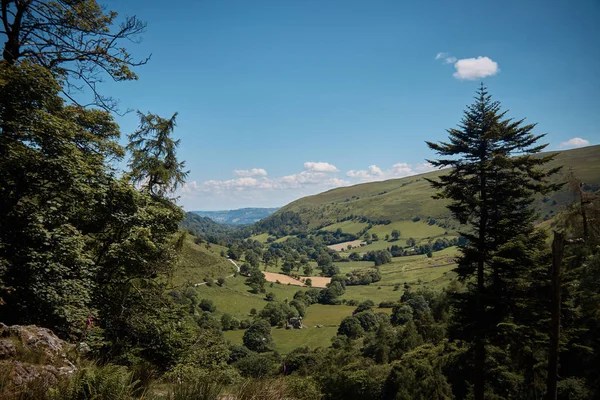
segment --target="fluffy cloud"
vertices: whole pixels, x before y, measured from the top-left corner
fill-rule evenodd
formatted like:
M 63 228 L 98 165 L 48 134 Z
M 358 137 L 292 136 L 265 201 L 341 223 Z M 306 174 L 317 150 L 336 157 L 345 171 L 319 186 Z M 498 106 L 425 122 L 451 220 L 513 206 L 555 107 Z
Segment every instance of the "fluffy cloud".
M 303 167 L 307 170 L 315 172 L 339 172 L 339 170 L 335 166 L 330 164 L 326 162 L 305 162 Z
M 390 168 L 384 171 L 375 165 L 371 165 L 365 170 L 349 170 L 346 175 L 351 178 L 360 180 L 361 182 L 377 181 L 395 178 L 399 178 L 423 173 L 431 171 L 435 169 L 431 164 L 427 163 L 418 164 L 396 163 Z
M 587 146 L 589 145 L 589 141 L 578 137 L 573 137 L 575 138 L 572 138 L 567 141 L 560 143 L 559 147 L 562 148 L 574 148 Z
M 234 174 L 238 176 L 244 177 L 259 176 L 266 176 L 268 172 L 264 169 L 260 168 L 253 168 L 249 170 L 234 170 Z
M 325 162 L 306 162 L 303 170 L 296 173 L 278 177 L 268 177 L 258 169 L 233 171 L 239 177 L 223 180 L 210 180 L 200 183 L 193 181 L 186 183 L 179 192 L 181 200 L 185 206 L 198 209 L 198 203 L 211 204 L 211 208 L 228 207 L 225 205 L 250 206 L 259 204 L 263 206 L 273 205 L 274 201 L 283 204 L 298 198 L 319 193 L 334 188 L 364 182 L 377 181 L 414 175 L 432 170 L 432 166 L 428 164 L 419 164 L 397 163 L 385 170 L 373 164 L 362 170 L 351 170 L 347 172 L 345 179 L 338 177 L 336 172 L 340 171 L 334 166 Z
M 351 170 L 347 172 L 347 176 L 352 178 L 356 178 L 366 180 L 383 176 L 383 173 L 381 169 L 375 165 L 370 165 L 367 170 Z
M 487 57 L 483 57 L 459 59 L 444 52 L 441 52 L 436 55 L 435 60 L 442 60 L 444 64 L 453 64 L 456 71 L 453 75 L 456 79 L 467 80 L 473 80 L 495 75 L 499 72 L 498 63 Z
M 457 60 L 454 64 L 456 71 L 453 75 L 455 78 L 463 80 L 472 80 L 486 77 L 496 75 L 499 71 L 498 63 L 487 57 L 480 56 L 476 58 L 470 58 Z

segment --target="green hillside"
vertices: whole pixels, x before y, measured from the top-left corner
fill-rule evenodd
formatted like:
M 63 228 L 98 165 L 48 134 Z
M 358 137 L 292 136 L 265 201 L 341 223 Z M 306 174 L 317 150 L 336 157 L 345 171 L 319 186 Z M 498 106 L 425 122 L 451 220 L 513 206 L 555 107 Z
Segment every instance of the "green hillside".
M 445 202 L 432 199 L 433 190 L 424 178 L 435 178 L 445 173 L 443 170 L 409 177 L 378 182 L 374 182 L 333 189 L 320 194 L 299 199 L 287 205 L 263 221 L 266 223 L 272 218 L 287 212 L 296 213 L 309 229 L 325 227 L 329 230 L 339 227 L 347 233 L 356 233 L 360 228 L 344 219 L 355 221 L 367 218 L 375 225 L 380 221 L 407 221 L 419 218 L 426 221 L 433 217 L 437 224 L 451 230 L 456 226 L 449 220 Z M 600 186 L 600 145 L 557 152 L 555 159 L 548 164 L 548 169 L 563 164 L 563 171 L 553 178 L 557 181 L 565 181 L 570 171 L 574 171 L 577 177 L 588 185 L 591 190 L 597 190 Z M 561 191 L 550 194 L 544 198 L 539 198 L 536 203 L 542 218 L 550 217 L 571 201 L 573 197 L 565 186 Z

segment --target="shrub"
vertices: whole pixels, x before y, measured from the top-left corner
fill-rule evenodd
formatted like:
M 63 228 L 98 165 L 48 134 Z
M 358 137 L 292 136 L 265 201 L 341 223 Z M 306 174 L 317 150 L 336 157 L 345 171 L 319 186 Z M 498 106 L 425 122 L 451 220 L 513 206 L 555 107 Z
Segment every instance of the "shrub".
M 50 389 L 47 395 L 49 400 L 67 400 L 90 399 L 94 398 L 103 399 L 132 399 L 139 393 L 140 389 L 138 382 L 133 380 L 132 373 L 128 372 L 126 368 L 122 366 L 110 365 L 104 366 L 92 366 L 81 368 L 67 381 L 60 384 L 55 388 Z
M 249 349 L 260 353 L 272 350 L 274 346 L 273 340 L 271 334 L 271 328 L 269 322 L 263 319 L 258 319 L 253 322 L 243 335 L 243 344 Z
M 208 299 L 202 299 L 199 304 L 199 308 L 204 311 L 211 312 L 212 312 L 216 311 L 216 307 L 212 301 Z
M 265 300 L 268 301 L 275 301 L 276 297 L 274 293 L 272 292 L 268 292 L 265 297 Z

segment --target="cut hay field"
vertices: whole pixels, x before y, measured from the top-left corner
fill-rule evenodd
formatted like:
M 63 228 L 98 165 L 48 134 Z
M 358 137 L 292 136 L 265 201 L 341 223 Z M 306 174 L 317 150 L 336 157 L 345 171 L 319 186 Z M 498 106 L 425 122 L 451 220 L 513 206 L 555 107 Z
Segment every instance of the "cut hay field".
M 362 240 L 352 240 L 354 241 L 349 241 L 336 244 L 327 246 L 329 248 L 333 250 L 338 252 L 347 251 L 356 251 L 354 250 L 358 248 L 365 242 Z M 353 248 L 350 250 L 348 250 L 348 246 L 350 246 Z

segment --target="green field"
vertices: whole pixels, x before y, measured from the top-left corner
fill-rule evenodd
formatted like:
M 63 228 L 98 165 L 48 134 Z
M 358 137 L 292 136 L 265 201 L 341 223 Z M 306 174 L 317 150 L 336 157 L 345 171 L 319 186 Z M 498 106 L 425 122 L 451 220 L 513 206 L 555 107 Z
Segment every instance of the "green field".
M 221 251 L 227 249 L 217 245 L 211 245 L 209 250 L 203 245 L 194 244 L 193 237 L 188 235 L 185 240 L 173 278 L 172 284 L 178 286 L 189 283 L 192 284 L 203 282 L 205 278 L 214 279 L 232 274 L 235 270 L 233 264 L 225 258 L 220 256 Z
M 330 225 L 323 228 L 320 230 L 332 232 L 338 230 L 336 229 L 341 229 L 343 233 L 353 234 L 355 235 L 368 226 L 369 224 L 355 221 L 350 220 Z
M 328 347 L 332 338 L 336 335 L 338 326 L 326 326 L 321 328 L 317 328 L 311 327 L 303 329 L 299 329 L 287 330 L 283 328 L 272 328 L 272 334 L 277 351 L 282 354 L 286 354 L 298 347 L 302 347 L 306 346 L 310 348 L 324 347 Z M 223 332 L 225 338 L 233 344 L 242 344 L 242 338 L 245 331 L 240 330 L 236 331 L 229 331 Z
M 416 289 L 420 287 L 440 290 L 454 278 L 453 265 L 439 265 L 449 263 L 457 249 L 450 248 L 435 253 L 433 258 L 429 259 L 422 255 L 394 258 L 392 263 L 379 267 L 383 278 L 380 282 L 366 286 L 348 286 L 341 299 L 363 301 L 369 299 L 377 303 L 386 300 L 398 301 L 403 293 L 405 281 Z M 300 330 L 288 330 L 274 327 L 272 331 L 277 350 L 284 354 L 297 347 L 306 346 L 313 348 L 329 346 L 330 342 L 343 318 L 350 315 L 355 307 L 343 305 L 336 306 L 315 304 L 307 308 L 307 312 L 304 323 L 308 328 Z M 240 319 L 251 319 L 250 310 L 254 308 L 259 312 L 268 303 L 264 298 L 266 294 L 253 294 L 242 276 L 227 278 L 223 287 L 203 285 L 195 288 L 200 298 L 210 299 L 216 306 L 218 315 L 228 313 Z M 222 248 L 213 246 L 209 249 L 195 244 L 191 238 L 186 238 L 181 265 L 175 272 L 174 281 L 181 283 L 201 281 L 204 276 L 218 276 L 227 271 L 230 275 L 234 267 L 229 261 L 219 255 Z M 277 301 L 291 301 L 296 291 L 308 289 L 295 286 L 268 283 L 265 291 L 274 293 Z M 356 262 L 337 263 L 343 273 L 374 266 L 372 262 Z M 243 330 L 223 332 L 226 338 L 233 343 L 242 343 Z M 376 311 L 390 312 L 390 309 L 377 309 Z M 400 286 L 395 290 L 396 283 Z M 194 266 L 195 261 L 200 264 Z
M 270 235 L 267 233 L 262 233 L 262 234 L 251 236 L 250 239 L 258 241 L 262 243 L 266 243 Z
M 394 221 L 393 223 L 386 225 L 377 225 L 372 227 L 368 232 L 372 234 L 377 234 L 381 241 L 387 233 L 391 236 L 392 231 L 395 229 L 399 230 L 401 234 L 400 239 L 407 239 L 410 237 L 417 239 L 432 238 L 446 234 L 447 230 L 436 225 L 430 225 L 423 221 L 414 222 L 410 220 Z M 390 245 L 395 244 L 395 242 L 390 242 Z
M 227 278 L 225 285 L 221 287 L 214 285 L 210 287 L 206 285 L 197 287 L 197 291 L 200 297 L 212 300 L 217 307 L 217 311 L 231 314 L 239 318 L 248 318 L 251 309 L 254 308 L 259 311 L 268 303 L 264 298 L 266 294 L 254 294 L 250 292 L 250 288 L 244 283 L 246 278 L 239 276 L 235 277 Z M 296 286 L 278 284 L 274 283 L 271 288 L 271 284 L 266 284 L 266 292 L 274 292 L 277 301 L 292 300 L 294 295 L 298 291 L 307 289 Z

